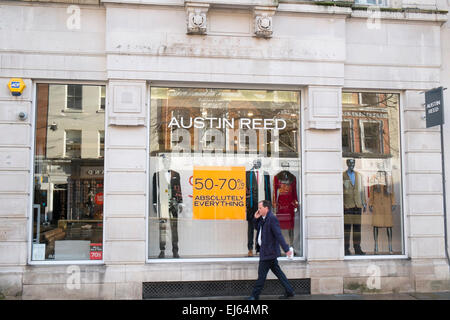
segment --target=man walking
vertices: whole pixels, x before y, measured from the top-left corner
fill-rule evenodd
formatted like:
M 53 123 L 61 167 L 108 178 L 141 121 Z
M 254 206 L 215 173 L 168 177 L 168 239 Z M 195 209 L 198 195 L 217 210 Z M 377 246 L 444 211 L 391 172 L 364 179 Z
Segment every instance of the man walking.
M 295 296 L 294 290 L 279 265 L 277 259 L 280 254 L 280 244 L 288 257 L 293 257 L 293 249 L 288 246 L 281 233 L 279 222 L 275 215 L 271 211 L 271 203 L 266 200 L 258 202 L 258 210 L 254 216 L 254 225 L 257 226 L 257 250 L 259 246 L 260 258 L 258 269 L 258 278 L 254 287 L 252 294 L 248 299 L 251 300 L 258 300 L 266 279 L 269 268 L 278 277 L 285 290 L 285 294 L 279 297 L 281 299 L 285 299 Z

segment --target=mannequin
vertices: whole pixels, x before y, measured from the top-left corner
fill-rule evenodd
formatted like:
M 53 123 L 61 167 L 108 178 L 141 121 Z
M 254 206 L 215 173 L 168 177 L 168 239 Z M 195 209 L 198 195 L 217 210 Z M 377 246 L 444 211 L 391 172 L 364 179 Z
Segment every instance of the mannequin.
M 154 173 L 153 178 L 153 207 L 159 218 L 159 227 L 160 253 L 158 258 L 165 258 L 165 253 L 167 222 L 170 221 L 172 240 L 172 246 L 173 258 L 179 258 L 178 249 L 178 214 L 182 212 L 182 196 L 180 180 L 180 176 L 178 172 L 170 169 L 170 161 L 167 156 L 163 154 L 162 156 L 163 168 L 165 169 Z
M 258 209 L 258 202 L 263 200 L 270 199 L 270 179 L 268 173 L 260 171 L 261 165 L 261 159 L 253 160 L 252 167 L 250 170 L 246 172 L 246 206 L 247 214 L 246 216 L 248 224 L 248 241 L 247 245 L 248 249 L 248 256 L 253 257 L 254 231 L 253 218 L 255 213 Z
M 248 257 L 253 257 L 254 233 L 253 217 L 258 208 L 258 192 L 257 181 L 255 173 L 255 163 L 249 171 L 246 171 L 246 217 L 248 228 L 247 237 Z
M 355 159 L 348 159 L 346 162 L 347 166 L 347 170 L 343 172 L 344 207 L 344 243 L 345 255 L 350 255 L 350 236 L 353 228 L 353 244 L 356 255 L 365 255 L 361 248 L 361 218 L 362 210 L 365 211 L 366 205 L 366 201 L 361 176 L 358 172 L 354 171 L 355 163 Z
M 273 206 L 276 211 L 276 215 L 280 223 L 280 228 L 288 230 L 290 245 L 293 246 L 294 230 L 294 220 L 298 207 L 298 200 L 297 193 L 296 178 L 293 174 L 286 170 L 283 170 L 274 177 L 274 197 Z M 290 167 L 288 163 L 281 164 L 286 168 Z
M 370 196 L 369 201 L 369 209 L 373 216 L 372 221 L 373 225 L 374 247 L 374 253 L 378 254 L 378 234 L 379 228 L 386 228 L 388 239 L 389 253 L 393 255 L 392 242 L 392 236 L 393 218 L 392 213 L 395 209 L 395 196 L 393 191 L 392 184 L 388 182 L 386 171 L 378 171 L 376 175 L 376 181 L 374 185 L 370 187 L 369 192 Z

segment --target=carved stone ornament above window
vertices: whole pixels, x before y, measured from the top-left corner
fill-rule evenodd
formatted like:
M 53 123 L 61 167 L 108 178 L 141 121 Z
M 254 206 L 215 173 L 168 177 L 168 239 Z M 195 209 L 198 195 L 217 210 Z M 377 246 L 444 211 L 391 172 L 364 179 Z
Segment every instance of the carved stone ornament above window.
M 200 35 L 206 34 L 207 30 L 207 13 L 209 9 L 209 4 L 186 2 L 185 6 L 187 21 L 187 33 L 190 34 L 202 34 Z
M 269 38 L 273 36 L 272 17 L 277 9 L 274 7 L 254 7 L 254 33 L 256 37 Z

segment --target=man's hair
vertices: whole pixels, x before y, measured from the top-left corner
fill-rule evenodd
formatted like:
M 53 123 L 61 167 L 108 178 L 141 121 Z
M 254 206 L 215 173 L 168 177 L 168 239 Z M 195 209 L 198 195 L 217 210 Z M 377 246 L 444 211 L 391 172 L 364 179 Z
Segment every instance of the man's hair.
M 272 206 L 270 201 L 268 200 L 263 200 L 259 202 L 261 203 L 263 207 L 268 208 L 270 211 Z

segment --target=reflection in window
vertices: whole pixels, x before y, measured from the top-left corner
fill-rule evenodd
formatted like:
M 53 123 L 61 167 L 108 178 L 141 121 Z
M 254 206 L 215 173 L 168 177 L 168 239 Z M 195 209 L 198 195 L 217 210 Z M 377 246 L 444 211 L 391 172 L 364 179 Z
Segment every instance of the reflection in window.
M 34 179 L 33 228 L 32 260 L 101 260 L 103 241 L 103 195 L 104 113 L 98 113 L 99 104 L 102 86 L 86 85 L 44 84 L 40 82 L 37 87 L 36 138 L 35 142 Z M 68 108 L 83 110 L 83 112 L 69 112 L 61 107 L 66 101 Z
M 81 110 L 82 108 L 82 86 L 80 85 L 67 85 L 67 107 L 68 109 Z
M 65 156 L 71 158 L 80 158 L 81 156 L 81 130 L 66 130 L 65 133 Z
M 355 4 L 368 5 L 373 5 L 386 6 L 387 4 L 387 0 L 355 0 Z
M 101 92 L 100 97 L 100 108 L 101 110 L 105 110 L 106 98 L 106 86 L 101 86 L 100 88 Z
M 382 122 L 373 122 L 363 121 L 360 125 L 362 137 L 361 139 L 362 143 L 362 152 L 365 153 L 381 154 L 382 152 Z
M 293 246 L 297 256 L 302 256 L 300 198 L 300 106 L 299 93 L 291 91 L 190 88 L 161 88 L 155 87 L 151 89 L 150 127 L 150 181 L 151 195 L 149 215 L 149 242 L 148 255 L 149 259 L 160 258 L 243 257 L 255 254 L 256 233 L 250 222 L 260 200 L 270 200 L 273 204 L 273 212 L 277 215 L 285 240 Z
M 349 153 L 353 152 L 353 141 L 352 122 L 345 119 L 342 123 L 342 144 L 343 152 Z
M 402 189 L 399 119 L 399 94 L 379 93 L 343 92 L 342 150 L 344 217 L 344 245 L 345 255 L 380 255 L 403 254 L 404 250 L 403 238 Z
M 99 131 L 99 157 L 103 158 L 104 156 L 104 151 L 105 135 L 105 131 Z

